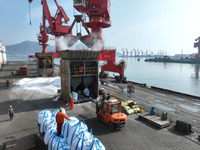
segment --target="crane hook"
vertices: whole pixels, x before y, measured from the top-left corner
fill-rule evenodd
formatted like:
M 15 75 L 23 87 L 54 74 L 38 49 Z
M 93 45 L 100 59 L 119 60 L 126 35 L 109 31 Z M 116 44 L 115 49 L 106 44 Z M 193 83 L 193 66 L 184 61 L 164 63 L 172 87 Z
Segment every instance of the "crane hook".
M 31 16 L 30 3 L 34 0 L 29 0 L 29 13 L 30 25 L 31 27 Z

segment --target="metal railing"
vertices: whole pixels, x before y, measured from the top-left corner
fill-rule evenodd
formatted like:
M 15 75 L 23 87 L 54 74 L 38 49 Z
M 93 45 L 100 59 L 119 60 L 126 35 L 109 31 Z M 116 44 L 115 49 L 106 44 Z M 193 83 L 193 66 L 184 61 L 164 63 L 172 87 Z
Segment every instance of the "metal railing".
M 85 74 L 96 74 L 97 72 L 97 67 L 86 67 L 85 70 Z
M 70 75 L 83 75 L 84 73 L 83 69 L 84 70 L 85 69 L 75 68 L 71 68 L 70 71 Z M 85 70 L 85 74 L 97 74 L 98 70 L 97 71 L 97 67 L 86 67 Z

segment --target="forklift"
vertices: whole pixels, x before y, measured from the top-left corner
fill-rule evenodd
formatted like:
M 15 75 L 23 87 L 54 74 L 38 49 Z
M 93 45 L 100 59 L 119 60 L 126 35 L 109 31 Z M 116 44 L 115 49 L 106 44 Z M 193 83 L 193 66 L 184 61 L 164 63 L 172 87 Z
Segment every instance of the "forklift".
M 99 102 L 95 102 L 96 106 L 96 110 L 97 118 L 102 121 L 106 123 L 111 130 L 119 129 L 125 126 L 125 122 L 127 121 L 127 115 L 123 113 L 122 114 L 121 102 L 114 98 L 113 96 L 111 99 L 109 95 L 106 100 L 104 98 L 106 96 L 101 96 L 104 97 L 99 100 L 101 101 Z

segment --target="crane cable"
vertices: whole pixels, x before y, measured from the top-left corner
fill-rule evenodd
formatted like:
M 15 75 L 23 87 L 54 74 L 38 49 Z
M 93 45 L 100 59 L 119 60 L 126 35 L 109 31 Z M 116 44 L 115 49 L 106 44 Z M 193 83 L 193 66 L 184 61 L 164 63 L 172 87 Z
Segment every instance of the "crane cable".
M 29 4 L 29 13 L 30 25 L 31 27 L 31 14 L 30 5 L 30 1 Z

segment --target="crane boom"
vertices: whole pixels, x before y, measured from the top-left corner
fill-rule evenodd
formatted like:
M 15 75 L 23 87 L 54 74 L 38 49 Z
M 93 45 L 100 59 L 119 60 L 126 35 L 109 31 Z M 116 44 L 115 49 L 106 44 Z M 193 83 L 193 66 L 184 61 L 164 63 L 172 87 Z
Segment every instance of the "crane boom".
M 55 0 L 54 1 L 57 7 L 57 10 L 55 15 L 53 18 L 52 16 L 49 9 L 48 5 L 47 0 L 41 0 L 41 4 L 43 5 L 43 10 L 42 23 L 40 26 L 40 32 L 38 35 L 39 46 L 40 45 L 42 45 L 42 51 L 43 53 L 47 53 L 47 43 L 49 39 L 48 34 L 54 35 L 56 37 L 65 36 L 69 34 L 72 34 L 72 32 L 68 32 L 70 26 L 66 25 L 69 20 L 70 20 L 62 7 L 58 5 L 57 1 Z M 60 49 L 59 48 L 57 45 L 57 43 L 55 43 L 56 51 Z M 30 4 L 33 0 L 28 0 Z M 46 21 L 47 21 L 49 26 L 46 26 Z M 64 20 L 64 22 L 61 21 Z

